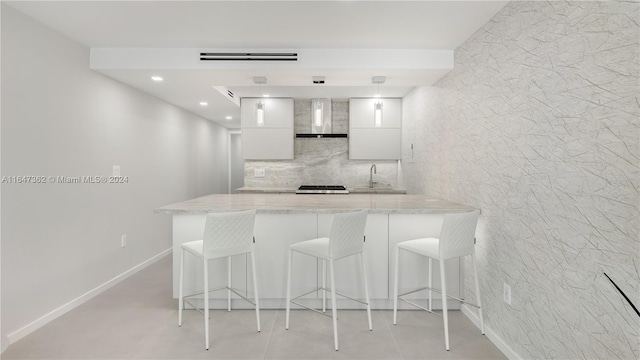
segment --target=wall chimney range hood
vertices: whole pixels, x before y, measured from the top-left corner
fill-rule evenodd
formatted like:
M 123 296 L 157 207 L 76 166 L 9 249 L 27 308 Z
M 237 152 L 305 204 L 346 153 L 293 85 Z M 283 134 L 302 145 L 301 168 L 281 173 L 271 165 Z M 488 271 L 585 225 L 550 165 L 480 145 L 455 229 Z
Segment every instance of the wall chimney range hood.
M 331 99 L 311 99 L 311 107 L 309 123 L 310 127 L 310 133 L 297 133 L 295 138 L 347 138 L 347 133 L 337 134 L 333 134 L 332 128 Z

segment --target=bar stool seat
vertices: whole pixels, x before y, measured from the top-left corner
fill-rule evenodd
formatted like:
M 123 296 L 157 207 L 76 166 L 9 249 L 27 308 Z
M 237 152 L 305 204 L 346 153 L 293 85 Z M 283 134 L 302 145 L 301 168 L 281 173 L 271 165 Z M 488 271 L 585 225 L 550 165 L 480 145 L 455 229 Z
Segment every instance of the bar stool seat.
M 416 253 L 424 256 L 431 257 L 438 257 L 438 251 L 439 239 L 435 238 L 422 238 L 413 240 L 405 241 L 397 244 L 399 248 Z

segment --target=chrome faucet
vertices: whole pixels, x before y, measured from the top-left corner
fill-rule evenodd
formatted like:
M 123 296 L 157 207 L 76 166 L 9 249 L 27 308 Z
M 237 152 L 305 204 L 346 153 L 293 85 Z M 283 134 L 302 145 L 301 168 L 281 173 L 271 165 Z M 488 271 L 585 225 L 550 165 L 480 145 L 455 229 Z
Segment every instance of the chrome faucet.
M 377 169 L 375 164 L 373 164 L 370 169 L 370 175 L 369 188 L 373 188 L 373 183 L 374 185 L 373 178 L 373 174 L 377 174 Z

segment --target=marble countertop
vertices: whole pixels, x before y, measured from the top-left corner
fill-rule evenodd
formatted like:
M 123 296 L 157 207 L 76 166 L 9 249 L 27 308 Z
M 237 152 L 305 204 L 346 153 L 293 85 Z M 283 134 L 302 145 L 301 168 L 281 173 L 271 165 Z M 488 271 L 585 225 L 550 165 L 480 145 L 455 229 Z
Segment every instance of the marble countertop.
M 406 190 L 387 187 L 375 187 L 373 188 L 363 187 L 361 188 L 348 188 L 350 194 L 358 194 L 362 193 L 377 194 L 406 194 Z M 243 193 L 295 193 L 296 189 L 290 188 L 261 188 L 243 187 L 235 190 L 235 192 L 240 194 Z
M 464 205 L 423 195 L 371 194 L 323 195 L 308 195 L 264 193 L 247 193 L 243 194 L 213 194 L 153 209 L 155 213 L 176 214 L 198 214 L 210 212 L 224 212 L 256 209 L 258 213 L 280 214 L 299 213 L 330 213 L 351 211 L 361 209 L 368 209 L 370 213 L 405 214 L 434 214 L 471 211 L 475 208 Z

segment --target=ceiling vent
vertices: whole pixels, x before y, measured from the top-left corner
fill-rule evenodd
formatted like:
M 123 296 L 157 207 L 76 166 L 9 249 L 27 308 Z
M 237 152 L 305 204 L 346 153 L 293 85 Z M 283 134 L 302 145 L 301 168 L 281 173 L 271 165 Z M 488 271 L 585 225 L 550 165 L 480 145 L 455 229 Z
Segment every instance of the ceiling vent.
M 258 52 L 252 53 L 243 52 L 239 53 L 227 52 L 223 52 L 219 53 L 215 52 L 199 52 L 199 61 L 298 61 L 298 53 L 262 53 Z
M 236 98 L 234 93 L 229 89 L 224 86 L 215 86 L 215 85 L 211 87 L 217 91 L 228 100 L 235 104 L 235 105 L 239 107 L 240 106 L 240 102 L 238 98 Z

